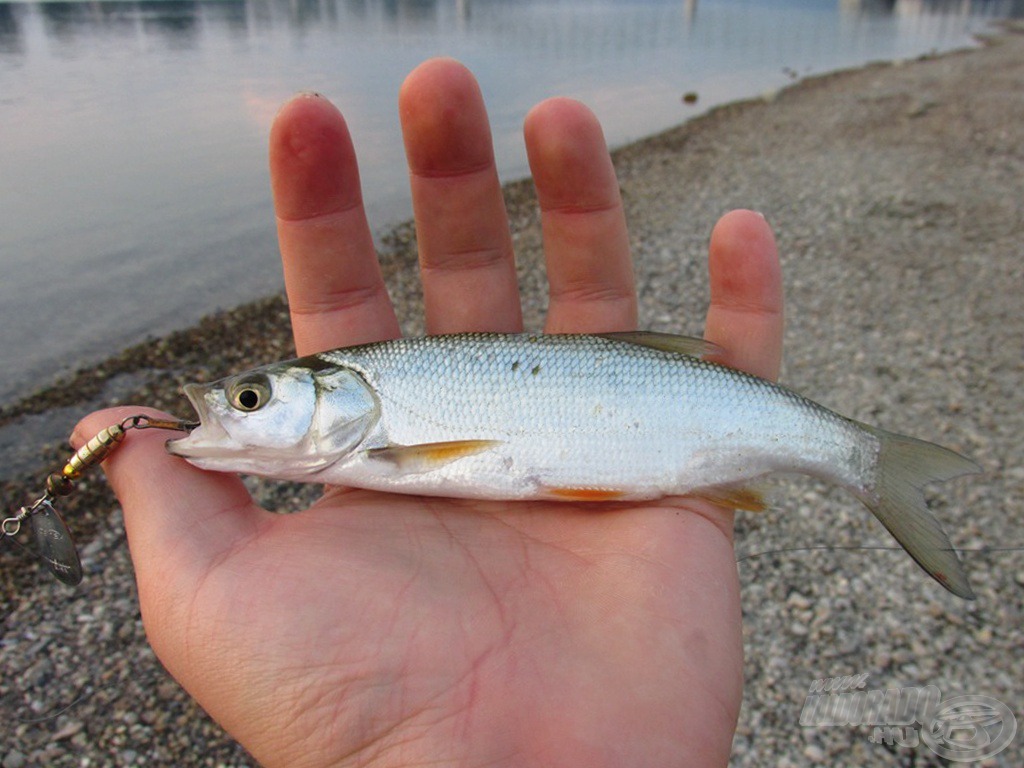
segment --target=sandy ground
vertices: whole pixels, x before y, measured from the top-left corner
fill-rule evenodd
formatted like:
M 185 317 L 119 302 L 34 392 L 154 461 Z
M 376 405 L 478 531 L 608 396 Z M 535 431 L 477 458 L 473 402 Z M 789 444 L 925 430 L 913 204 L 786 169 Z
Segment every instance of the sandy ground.
M 788 310 L 784 382 L 847 415 L 948 445 L 977 459 L 985 474 L 934 490 L 931 503 L 964 556 L 978 600 L 964 603 L 931 583 L 901 551 L 841 548 L 892 544 L 886 533 L 856 502 L 837 491 L 804 481 L 781 485 L 773 512 L 740 517 L 737 535 L 746 645 L 746 690 L 732 761 L 735 766 L 876 765 L 947 765 L 912 732 L 899 734 L 909 746 L 879 743 L 871 727 L 800 725 L 801 712 L 811 684 L 821 678 L 865 673 L 867 690 L 935 685 L 944 697 L 985 694 L 1007 704 L 1021 726 L 1014 742 L 984 765 L 1021 766 L 1024 755 L 1024 553 L 997 549 L 1024 544 L 1024 393 L 1024 26 L 1009 29 L 981 49 L 898 65 L 883 64 L 806 81 L 770 97 L 717 109 L 707 116 L 614 153 L 630 221 L 645 328 L 699 334 L 707 295 L 705 265 L 707 236 L 719 215 L 735 206 L 759 209 L 775 227 L 784 261 Z M 83 551 L 86 579 L 76 590 L 53 583 L 34 562 L 8 545 L 0 554 L 0 766 L 101 766 L 105 765 L 244 766 L 252 760 L 163 672 L 144 640 L 119 514 L 102 480 L 93 477 L 65 510 Z M 290 355 L 285 306 L 278 297 L 211 318 L 194 329 L 139 347 L 0 413 L 0 423 L 26 428 L 54 412 L 71 424 L 79 412 L 111 401 L 151 403 L 184 414 L 179 385 Z M 528 182 L 507 188 L 529 328 L 540 328 L 545 302 L 539 221 Z M 411 228 L 405 225 L 389 236 L 383 265 L 408 333 L 421 331 Z M 256 489 L 266 504 L 297 507 L 314 489 L 259 485 Z M 2 486 L 5 503 L 23 503 L 41 476 L 37 468 Z M 64 451 L 55 444 L 44 451 L 48 466 Z

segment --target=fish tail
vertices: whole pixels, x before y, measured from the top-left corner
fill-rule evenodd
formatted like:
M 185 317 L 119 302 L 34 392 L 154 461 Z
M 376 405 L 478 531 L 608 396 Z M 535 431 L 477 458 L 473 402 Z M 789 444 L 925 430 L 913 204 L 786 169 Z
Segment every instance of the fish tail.
M 861 500 L 923 569 L 949 591 L 971 601 L 975 596 L 958 556 L 939 522 L 926 506 L 922 489 L 926 484 L 980 472 L 981 468 L 974 462 L 949 449 L 927 442 L 861 424 L 865 429 L 879 439 L 880 445 L 875 482 L 873 488 L 856 493 Z

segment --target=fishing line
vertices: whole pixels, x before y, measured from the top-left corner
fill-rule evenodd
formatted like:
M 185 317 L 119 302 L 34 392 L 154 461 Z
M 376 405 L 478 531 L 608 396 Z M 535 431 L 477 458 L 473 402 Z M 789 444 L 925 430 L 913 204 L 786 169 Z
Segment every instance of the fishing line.
M 78 695 L 68 704 L 61 706 L 55 710 L 40 716 L 29 718 L 25 718 L 15 715 L 13 719 L 17 722 L 22 724 L 31 725 L 43 723 L 54 719 L 67 712 L 79 704 L 83 703 L 99 693 L 109 688 L 113 688 L 118 686 L 120 681 L 107 683 L 91 691 L 85 690 L 90 687 L 90 683 L 83 684 L 79 690 Z
M 39 551 L 28 545 L 18 541 L 15 536 L 2 535 L 4 536 L 0 536 L 0 542 L 4 543 L 8 543 L 16 547 L 33 559 L 41 557 L 41 553 Z
M 765 556 L 798 552 L 827 551 L 891 551 L 904 552 L 903 548 L 890 545 L 809 545 L 797 547 L 788 547 L 748 553 L 737 558 L 737 563 Z M 951 551 L 958 554 L 969 553 L 988 553 L 1017 552 L 1024 551 L 1024 545 L 1004 547 L 991 547 L 987 546 L 950 548 L 942 551 Z
M 36 725 L 53 720 L 69 711 L 76 706 L 89 700 L 109 689 L 120 689 L 126 681 L 122 680 L 112 681 L 94 688 L 94 680 L 82 684 L 76 693 L 75 698 L 65 705 L 55 705 L 55 708 L 45 714 L 27 718 L 15 715 L 11 718 L 16 722 L 27 725 Z M 160 678 L 173 679 L 163 668 L 154 668 L 141 676 L 133 675 L 132 680 L 140 686 L 147 686 L 156 683 Z M 20 690 L 16 692 L 21 695 L 23 700 L 26 698 L 25 693 Z M 117 696 L 111 703 L 118 700 L 121 696 Z

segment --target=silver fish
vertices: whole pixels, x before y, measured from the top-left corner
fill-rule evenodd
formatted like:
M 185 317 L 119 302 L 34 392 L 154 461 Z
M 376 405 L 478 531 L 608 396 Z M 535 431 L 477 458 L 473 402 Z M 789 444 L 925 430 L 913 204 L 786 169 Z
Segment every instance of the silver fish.
M 202 425 L 187 437 L 169 442 L 169 450 L 201 468 L 413 494 L 486 499 L 546 499 L 566 501 L 640 500 L 689 494 L 744 509 L 764 509 L 755 481 L 773 473 L 804 473 L 842 486 L 863 502 L 923 569 L 953 593 L 970 600 L 974 596 L 953 546 L 923 501 L 924 484 L 981 471 L 975 463 L 943 447 L 852 421 L 777 384 L 702 359 L 712 348 L 701 340 L 665 334 L 633 332 L 596 335 L 465 334 L 394 340 L 335 350 L 260 368 L 210 384 L 184 387 Z

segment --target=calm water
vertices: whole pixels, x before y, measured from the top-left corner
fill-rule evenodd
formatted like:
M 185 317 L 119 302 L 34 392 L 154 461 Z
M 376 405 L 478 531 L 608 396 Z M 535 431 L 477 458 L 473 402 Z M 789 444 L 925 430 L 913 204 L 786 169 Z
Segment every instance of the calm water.
M 395 104 L 399 85 L 410 69 L 430 55 L 449 54 L 467 63 L 478 76 L 489 105 L 502 177 L 509 180 L 527 173 L 519 126 L 528 108 L 544 97 L 564 93 L 584 100 L 598 113 L 612 146 L 656 132 L 713 105 L 786 84 L 791 70 L 805 74 L 965 45 L 990 20 L 1022 13 L 1021 0 L 934 2 L 679 0 L 229 0 L 212 2 L 0 3 L 0 319 L 3 355 L 0 370 L 0 401 L 8 401 L 47 382 L 59 370 L 105 356 L 134 341 L 281 288 L 265 160 L 267 131 L 277 106 L 297 89 L 314 89 L 329 95 L 347 115 L 360 154 L 366 199 L 376 228 L 410 214 Z M 696 108 L 681 103 L 687 90 L 701 94 Z

